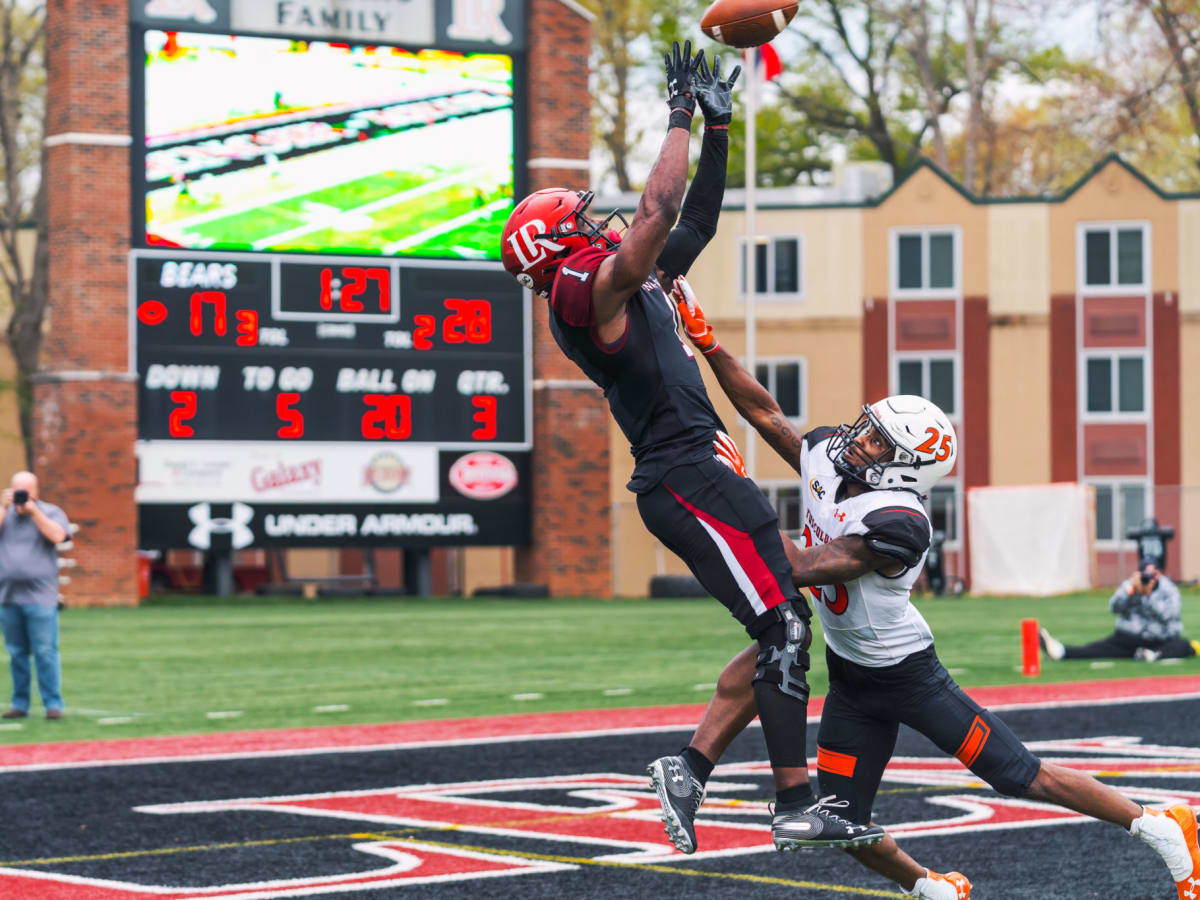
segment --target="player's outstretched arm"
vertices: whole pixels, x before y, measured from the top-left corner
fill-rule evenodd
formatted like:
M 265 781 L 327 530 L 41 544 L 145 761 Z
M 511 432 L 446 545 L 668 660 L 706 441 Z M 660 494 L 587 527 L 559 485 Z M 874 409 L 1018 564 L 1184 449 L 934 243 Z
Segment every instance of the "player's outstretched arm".
M 873 571 L 881 570 L 886 574 L 893 574 L 898 567 L 903 572 L 903 566 L 898 566 L 896 559 L 878 554 L 872 550 L 863 535 L 845 535 L 829 542 L 802 549 L 785 536 L 783 543 L 792 567 L 792 579 L 795 586 L 802 588 L 811 585 L 837 584 L 851 581 Z
M 725 190 L 728 153 L 728 130 L 732 115 L 732 90 L 741 69 L 736 66 L 726 81 L 720 78 L 720 59 L 716 58 L 710 71 L 705 59 L 701 58 L 695 81 L 696 99 L 704 115 L 705 130 L 697 168 L 684 200 L 678 223 L 670 233 L 663 251 L 657 261 L 662 281 L 665 285 L 680 275 L 686 275 L 694 261 L 715 235 Z
M 681 317 L 687 337 L 708 360 L 721 387 L 742 417 L 749 422 L 792 468 L 800 472 L 803 439 L 793 428 L 774 398 L 740 362 L 719 345 L 686 279 L 680 277 L 675 280 L 671 293 Z
M 695 106 L 694 77 L 704 52 L 691 57 L 691 43 L 687 40 L 682 51 L 676 41 L 671 54 L 665 56 L 670 114 L 668 132 L 649 176 L 631 224 L 616 253 L 603 262 L 597 272 L 592 294 L 595 323 L 602 326 L 621 316 L 626 302 L 654 270 L 656 261 L 663 250 L 680 210 L 687 177 L 690 126 Z

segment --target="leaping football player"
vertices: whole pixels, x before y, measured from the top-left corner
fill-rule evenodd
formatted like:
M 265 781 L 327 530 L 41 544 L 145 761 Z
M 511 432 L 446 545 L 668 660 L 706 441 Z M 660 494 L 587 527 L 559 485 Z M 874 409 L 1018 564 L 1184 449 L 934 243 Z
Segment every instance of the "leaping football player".
M 910 601 L 910 590 L 923 565 L 932 530 L 920 498 L 953 469 L 958 449 L 955 429 L 939 407 L 920 397 L 900 394 L 864 407 L 854 424 L 813 429 L 802 437 L 793 431 L 775 399 L 720 345 L 685 279 L 679 278 L 671 289 L 689 338 L 709 362 L 720 385 L 738 411 L 800 476 L 805 549 L 788 542 L 794 584 L 812 590 L 824 630 L 830 684 L 818 732 L 817 764 L 820 792 L 838 796 L 844 818 L 857 825 L 869 825 L 876 793 L 902 723 L 923 734 L 1003 795 L 1053 803 L 1123 828 L 1150 845 L 1166 862 L 1182 900 L 1191 900 L 1200 884 L 1196 813 L 1187 805 L 1156 809 L 1142 807 L 1091 776 L 1035 757 L 999 717 L 975 703 L 954 681 L 935 655 L 930 627 Z M 729 662 L 686 754 L 673 764 L 687 770 L 689 757 L 704 756 L 706 773 L 755 713 L 748 686 L 759 648 L 752 645 Z M 918 864 L 888 835 L 875 845 L 845 848 L 862 864 L 899 884 L 907 895 L 936 900 L 965 900 L 972 885 L 961 873 L 937 874 Z M 776 847 L 787 849 L 808 844 L 802 816 L 774 829 Z
M 718 62 L 710 70 L 702 52 L 692 58 L 689 42 L 666 57 L 669 128 L 633 219 L 622 236 L 610 227 L 616 213 L 599 222 L 586 215 L 593 193 L 556 189 L 538 191 L 517 204 L 502 234 L 502 263 L 522 284 L 549 301 L 550 328 L 560 348 L 605 394 L 612 414 L 629 440 L 636 465 L 627 487 L 637 495 L 638 510 L 648 530 L 683 560 L 707 591 L 721 601 L 754 640 L 755 652 L 745 681 L 751 704 L 760 717 L 773 772 L 779 809 L 812 809 L 813 841 L 833 846 L 881 840 L 882 829 L 851 824 L 815 801 L 809 782 L 805 746 L 811 609 L 794 586 L 775 512 L 745 472 L 740 457 L 711 404 L 694 353 L 680 335 L 676 307 L 661 285 L 686 272 L 715 231 L 724 189 L 729 124 L 736 71 L 722 81 Z M 694 773 L 704 774 L 702 757 L 681 765 L 673 758 L 651 764 L 652 780 L 663 804 L 684 803 L 685 813 L 666 822 L 673 841 L 686 847 L 693 843 L 692 820 L 703 790 Z M 699 167 L 676 227 L 687 178 L 689 133 L 697 101 L 706 123 Z

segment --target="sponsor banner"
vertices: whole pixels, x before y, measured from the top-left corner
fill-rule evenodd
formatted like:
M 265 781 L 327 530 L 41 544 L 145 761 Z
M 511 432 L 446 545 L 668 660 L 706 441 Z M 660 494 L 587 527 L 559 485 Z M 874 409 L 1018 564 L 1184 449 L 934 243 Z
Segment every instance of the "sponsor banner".
M 144 549 L 192 548 L 201 550 L 242 549 L 268 547 L 403 546 L 407 547 L 475 545 L 506 546 L 529 544 L 529 508 L 526 500 L 516 504 L 492 505 L 465 502 L 388 508 L 377 505 L 343 505 L 335 510 L 331 505 L 218 503 L 174 504 L 143 504 L 139 506 L 140 546 Z
M 371 503 L 390 504 L 435 503 L 441 498 L 437 447 L 382 445 L 378 443 L 258 443 L 147 441 L 138 443 L 139 479 L 136 496 L 138 503 L 211 502 L 330 503 Z
M 415 547 L 473 545 L 510 546 L 528 545 L 530 537 L 529 453 L 488 454 L 502 458 L 479 463 L 482 478 L 457 477 L 480 495 L 472 498 L 450 485 L 451 472 L 469 466 L 475 454 L 442 450 L 431 480 L 439 498 L 438 502 L 361 502 L 337 497 L 320 501 L 266 497 L 219 501 L 210 496 L 190 502 L 139 502 L 139 545 L 145 549 L 191 548 L 216 550 L 295 546 L 325 547 L 374 545 Z M 414 447 L 386 448 L 371 447 L 377 452 L 405 453 L 429 450 L 438 456 L 435 448 Z M 395 477 L 393 468 L 385 467 L 379 478 Z

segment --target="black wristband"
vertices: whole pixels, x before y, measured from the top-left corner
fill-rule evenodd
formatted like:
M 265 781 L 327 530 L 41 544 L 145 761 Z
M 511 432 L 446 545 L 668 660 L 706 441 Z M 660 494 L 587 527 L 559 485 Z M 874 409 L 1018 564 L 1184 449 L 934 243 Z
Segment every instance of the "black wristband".
M 672 128 L 682 128 L 690 132 L 692 121 L 692 115 L 682 108 L 678 108 L 671 111 L 669 119 L 668 130 Z

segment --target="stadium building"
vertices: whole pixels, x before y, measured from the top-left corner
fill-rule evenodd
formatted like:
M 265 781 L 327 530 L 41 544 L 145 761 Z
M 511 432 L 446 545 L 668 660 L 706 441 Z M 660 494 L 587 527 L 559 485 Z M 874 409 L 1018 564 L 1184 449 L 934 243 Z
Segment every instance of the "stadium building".
M 53 5 L 47 12 L 50 313 L 35 397 L 35 463 L 47 495 L 82 526 L 68 600 L 80 604 L 136 603 L 138 549 L 154 549 L 195 587 L 205 557 L 231 559 L 238 587 L 268 581 L 357 586 L 455 593 L 514 583 L 545 585 L 551 595 L 643 595 L 653 575 L 682 573 L 680 562 L 648 539 L 624 486 L 632 461 L 600 395 L 553 345 L 543 303 L 521 296 L 488 255 L 511 196 L 553 185 L 587 188 L 590 129 L 587 72 L 591 16 L 572 0 L 500 4 L 423 0 L 401 3 L 410 19 L 343 15 L 354 3 L 311 0 L 305 20 L 276 21 L 285 7 L 242 0 L 104 0 Z M 1165 194 L 1119 160 L 1107 159 L 1063 196 L 983 202 L 925 163 L 891 188 L 861 168 L 828 193 L 759 193 L 756 368 L 802 428 L 852 419 L 859 404 L 898 390 L 926 394 L 950 411 L 963 442 L 957 471 L 930 499 L 936 525 L 946 534 L 950 570 L 969 580 L 971 488 L 1081 481 L 1094 486 L 1095 580 L 1110 584 L 1133 563 L 1124 529 L 1150 514 L 1176 529 L 1168 570 L 1189 579 L 1200 571 L 1200 457 L 1196 453 L 1200 304 L 1200 197 Z M 691 276 L 724 344 L 745 349 L 742 261 L 745 215 L 732 191 L 718 233 Z M 799 489 L 765 445 L 752 444 L 756 477 L 794 531 Z M 255 52 L 278 84 L 247 78 Z M 719 412 L 740 441 L 736 418 L 711 381 Z M 424 198 L 407 223 L 398 199 Z M 449 134 L 443 154 L 418 138 Z M 201 74 L 203 102 L 185 103 Z M 483 319 L 480 297 L 505 314 Z

